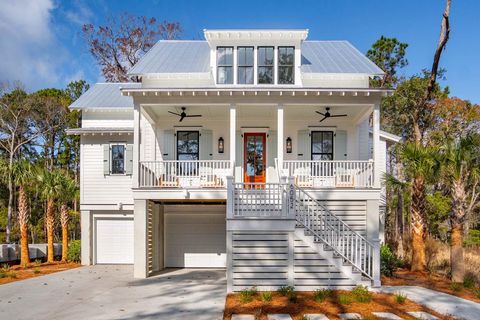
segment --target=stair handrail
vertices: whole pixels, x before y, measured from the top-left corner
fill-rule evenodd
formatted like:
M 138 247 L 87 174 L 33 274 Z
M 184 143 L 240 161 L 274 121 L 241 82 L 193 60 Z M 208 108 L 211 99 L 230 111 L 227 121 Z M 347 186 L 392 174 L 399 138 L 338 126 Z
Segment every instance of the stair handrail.
M 322 242 L 331 248 L 344 259 L 370 279 L 375 280 L 376 275 L 375 264 L 378 259 L 378 249 L 375 245 L 353 229 L 341 219 L 301 188 L 297 186 L 296 188 L 297 194 L 295 198 L 296 206 L 296 221 L 315 236 Z M 302 218 L 299 215 L 301 206 L 306 207 L 305 198 L 311 203 L 314 203 L 317 207 L 316 211 L 307 207 L 304 211 L 313 210 L 313 215 L 304 214 Z M 317 214 L 318 209 L 323 212 L 323 216 Z M 337 233 L 336 238 L 333 232 Z M 312 217 L 316 221 L 311 221 Z

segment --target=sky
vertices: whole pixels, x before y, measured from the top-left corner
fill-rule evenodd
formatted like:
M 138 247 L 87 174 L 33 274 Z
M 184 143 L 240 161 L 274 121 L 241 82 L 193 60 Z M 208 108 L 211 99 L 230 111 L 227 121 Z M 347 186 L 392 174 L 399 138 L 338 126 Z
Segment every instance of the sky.
M 155 0 L 142 1 L 110 0 L 0 0 L 0 81 L 21 81 L 29 92 L 47 87 L 63 88 L 72 80 L 84 79 L 91 83 L 103 81 L 100 71 L 88 51 L 81 34 L 81 26 L 86 23 L 103 24 L 107 17 L 127 12 L 134 15 L 143 15 L 161 20 L 176 21 L 182 25 L 181 39 L 203 39 L 203 29 L 260 28 L 309 29 L 308 40 L 348 40 L 361 51 L 365 53 L 380 36 L 394 37 L 409 44 L 407 51 L 408 66 L 401 70 L 401 74 L 407 76 L 418 73 L 425 68 L 430 69 L 440 30 L 441 17 L 445 0 L 327 0 L 227 1 L 193 1 L 177 0 L 173 1 Z M 441 67 L 447 70 L 446 77 L 441 84 L 450 88 L 451 94 L 480 104 L 479 58 L 480 48 L 480 0 L 452 0 L 450 40 L 441 59 Z

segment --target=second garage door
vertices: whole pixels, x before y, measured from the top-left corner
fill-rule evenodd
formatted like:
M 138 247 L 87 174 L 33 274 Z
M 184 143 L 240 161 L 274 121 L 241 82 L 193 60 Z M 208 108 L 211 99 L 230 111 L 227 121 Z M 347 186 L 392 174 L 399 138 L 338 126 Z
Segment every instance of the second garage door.
M 95 234 L 96 239 L 95 243 L 96 247 L 96 264 L 133 264 L 133 259 L 134 251 L 133 247 L 134 237 L 133 232 L 134 228 L 133 219 L 97 219 Z
M 223 211 L 213 210 L 209 212 L 185 212 L 165 213 L 165 266 L 170 267 L 203 268 L 201 267 L 222 268 L 226 267 L 226 234 L 225 207 L 222 205 Z

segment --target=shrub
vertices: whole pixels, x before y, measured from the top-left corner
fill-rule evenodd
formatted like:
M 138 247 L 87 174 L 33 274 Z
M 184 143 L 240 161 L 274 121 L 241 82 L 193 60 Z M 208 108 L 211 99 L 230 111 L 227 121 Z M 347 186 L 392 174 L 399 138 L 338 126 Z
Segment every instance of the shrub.
M 261 297 L 262 301 L 268 302 L 272 300 L 272 296 L 273 296 L 272 292 L 268 291 L 264 291 L 266 292 L 262 292 Z
M 472 289 L 474 288 L 476 284 L 476 280 L 475 276 L 469 273 L 467 273 L 464 277 L 463 282 L 463 286 L 468 289 Z
M 333 292 L 331 289 L 317 289 L 319 290 L 315 290 L 313 297 L 315 301 L 320 302 L 324 301 L 327 298 L 332 296 Z
M 459 282 L 452 282 L 450 286 L 450 289 L 456 292 L 460 292 L 463 288 L 463 284 Z
M 43 263 L 42 262 L 40 259 L 35 259 L 34 264 L 34 265 L 38 267 L 39 266 Z
M 298 302 L 298 298 L 297 294 L 293 291 L 288 294 L 288 298 L 289 302 L 293 303 L 297 303 Z
M 473 290 L 473 292 L 478 300 L 479 298 L 480 300 L 480 289 L 479 287 L 475 287 Z
M 40 269 L 36 268 L 35 268 L 33 272 L 35 273 L 33 274 L 37 274 L 41 273 Z
M 68 247 L 67 257 L 69 261 L 74 262 L 80 262 L 81 260 L 81 241 L 79 240 L 71 240 Z
M 337 295 L 337 299 L 340 304 L 345 304 L 347 305 L 353 302 L 351 295 L 348 293 L 340 293 Z
M 370 302 L 372 299 L 372 293 L 369 292 L 367 287 L 362 285 L 359 285 L 352 289 L 352 294 L 354 297 L 356 301 L 364 303 Z
M 0 278 L 5 278 L 7 275 L 7 273 L 3 271 L 0 271 Z
M 11 267 L 9 264 L 5 263 L 3 265 L 2 263 L 1 271 L 6 273 L 10 271 Z
M 8 272 L 7 274 L 10 278 L 15 279 L 17 278 L 17 274 L 15 272 L 11 271 L 12 272 Z
M 293 292 L 294 292 L 294 287 L 290 286 L 284 286 L 280 287 L 277 291 L 283 296 L 286 296 Z
M 254 287 L 250 288 L 246 288 L 240 291 L 240 301 L 243 303 L 248 303 L 252 301 L 254 296 L 257 292 L 256 288 Z
M 381 267 L 381 274 L 387 276 L 392 276 L 395 270 L 402 264 L 400 260 L 396 257 L 388 245 L 384 244 L 382 244 L 380 249 Z
M 405 302 L 407 298 L 407 296 L 401 292 L 397 292 L 394 294 L 396 302 L 400 304 L 406 303 Z

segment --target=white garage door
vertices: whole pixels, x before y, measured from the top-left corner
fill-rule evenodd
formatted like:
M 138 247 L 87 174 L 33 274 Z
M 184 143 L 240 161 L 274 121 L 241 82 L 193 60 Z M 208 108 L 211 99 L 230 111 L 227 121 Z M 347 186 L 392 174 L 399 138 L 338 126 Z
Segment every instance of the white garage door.
M 217 213 L 165 213 L 165 267 L 181 267 L 192 268 L 199 267 L 222 268 L 226 267 L 226 232 L 225 211 Z
M 134 237 L 133 232 L 134 228 L 133 219 L 96 219 L 96 264 L 133 264 L 133 254 L 134 252 L 133 247 Z

